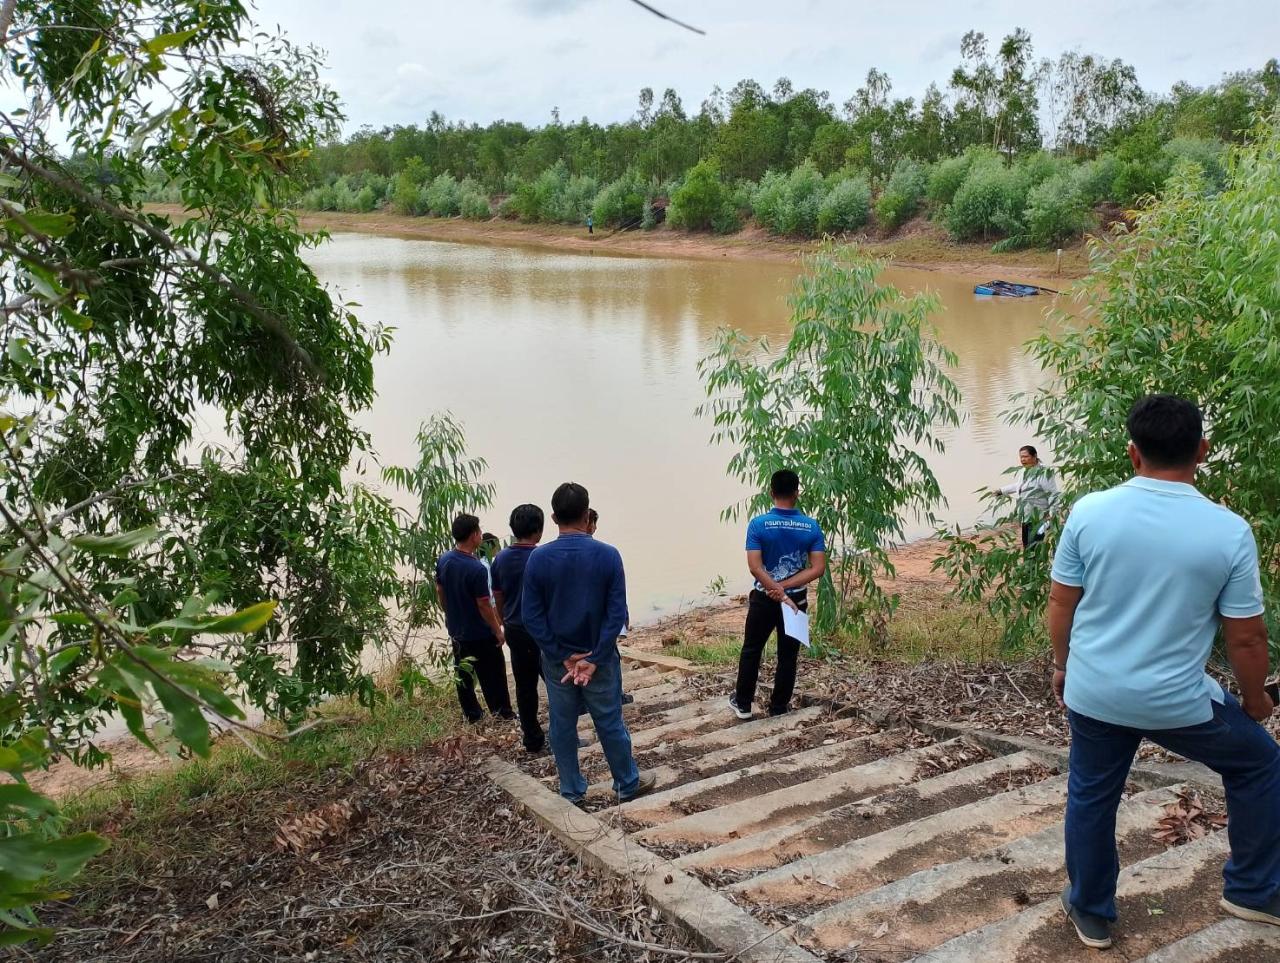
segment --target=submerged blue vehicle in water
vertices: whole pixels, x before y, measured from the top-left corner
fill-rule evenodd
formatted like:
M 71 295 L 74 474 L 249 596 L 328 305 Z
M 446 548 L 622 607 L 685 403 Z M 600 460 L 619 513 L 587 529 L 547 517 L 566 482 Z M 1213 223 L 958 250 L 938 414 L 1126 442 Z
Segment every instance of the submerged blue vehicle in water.
M 1049 289 L 1031 285 L 1019 284 L 998 280 L 994 280 L 983 284 L 975 285 L 974 292 L 978 296 L 1025 297 L 1038 295 L 1042 291 L 1049 293 L 1059 293 Z

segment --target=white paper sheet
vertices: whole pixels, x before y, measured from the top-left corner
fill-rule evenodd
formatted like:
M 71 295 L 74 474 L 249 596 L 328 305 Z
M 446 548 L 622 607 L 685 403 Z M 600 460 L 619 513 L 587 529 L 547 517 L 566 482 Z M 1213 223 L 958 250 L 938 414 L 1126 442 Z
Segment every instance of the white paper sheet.
M 809 619 L 806 613 L 795 610 L 790 605 L 782 604 L 784 634 L 795 639 L 810 648 Z

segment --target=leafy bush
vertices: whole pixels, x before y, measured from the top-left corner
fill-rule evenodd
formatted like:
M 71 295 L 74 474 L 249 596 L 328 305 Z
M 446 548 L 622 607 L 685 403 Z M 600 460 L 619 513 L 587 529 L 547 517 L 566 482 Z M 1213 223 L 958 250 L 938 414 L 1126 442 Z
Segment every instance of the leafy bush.
M 763 176 L 753 196 L 752 207 L 755 219 L 773 234 L 811 236 L 817 234 L 819 213 L 827 188 L 822 176 L 811 163 L 806 162 L 788 174 L 770 171 Z
M 895 229 L 915 214 L 928 184 L 928 175 L 924 166 L 908 158 L 903 158 L 897 162 L 875 208 L 877 220 L 885 229 Z
M 771 472 L 792 465 L 804 465 L 804 507 L 816 516 L 827 536 L 831 564 L 822 579 L 815 620 L 825 634 L 849 630 L 883 642 L 885 622 L 894 605 L 876 582 L 890 566 L 886 546 L 902 539 L 906 518 L 927 514 L 941 499 L 940 487 L 921 451 L 942 451 L 938 429 L 957 424 L 958 392 L 945 370 L 955 359 L 929 335 L 929 318 L 939 307 L 935 295 L 908 296 L 877 281 L 877 265 L 844 249 L 826 243 L 798 282 L 791 299 L 793 329 L 780 355 L 732 330 L 720 330 L 715 350 L 698 365 L 709 400 L 700 411 L 715 420 L 714 440 L 732 446 L 729 473 L 758 493 L 726 512 L 734 516 L 767 508 Z
M 868 221 L 871 204 L 871 187 L 865 176 L 840 180 L 831 188 L 821 202 L 817 226 L 820 233 L 834 234 L 854 231 L 864 226 Z
M 673 227 L 695 230 L 714 230 L 718 233 L 727 233 L 726 228 L 738 217 L 730 198 L 730 193 L 720 178 L 718 163 L 713 159 L 704 159 L 691 168 L 681 185 L 672 192 L 667 218 Z
M 1027 235 L 1031 243 L 1047 247 L 1083 232 L 1091 224 L 1088 206 L 1075 185 L 1075 179 L 1070 172 L 1062 172 L 1031 188 L 1028 194 L 1024 218 Z
M 399 213 L 406 215 L 414 215 L 420 213 L 420 207 L 421 189 L 417 182 L 408 174 L 403 172 L 395 178 L 395 185 L 392 197 L 392 204 Z
M 592 209 L 594 221 L 599 226 L 633 226 L 639 223 L 643 218 L 647 196 L 647 185 L 639 172 L 632 168 L 627 170 L 620 178 L 604 186 L 596 196 Z
M 1016 170 L 1003 168 L 999 164 L 977 163 L 971 165 L 969 172 L 948 209 L 945 218 L 947 227 L 953 238 L 963 240 L 978 237 L 988 238 L 992 233 L 1018 234 L 1023 232 L 1023 215 L 1028 185 L 1024 174 Z
M 379 197 L 372 186 L 366 186 L 357 194 L 354 200 L 354 208 L 357 212 L 364 213 L 372 212 L 375 208 Z
M 433 179 L 421 192 L 420 203 L 422 211 L 437 217 L 452 217 L 461 213 L 462 189 L 457 180 L 450 173 L 442 173 Z
M 1113 154 L 1103 154 L 1097 158 L 1081 163 L 1072 170 L 1071 177 L 1076 191 L 1085 205 L 1091 207 L 1101 202 L 1113 199 L 1113 188 L 1120 163 Z
M 1162 157 L 1167 160 L 1170 171 L 1180 162 L 1193 163 L 1203 172 L 1208 189 L 1213 193 L 1221 191 L 1225 186 L 1227 174 L 1224 162 L 1225 145 L 1219 141 L 1206 139 L 1183 137 L 1176 137 L 1164 145 L 1161 150 Z
M 478 183 L 469 179 L 463 182 L 460 204 L 460 213 L 463 218 L 475 220 L 488 220 L 492 215 L 489 198 L 487 194 Z
M 642 230 L 647 231 L 654 229 L 657 224 L 657 220 L 653 203 L 651 198 L 646 197 L 643 203 L 640 226 Z

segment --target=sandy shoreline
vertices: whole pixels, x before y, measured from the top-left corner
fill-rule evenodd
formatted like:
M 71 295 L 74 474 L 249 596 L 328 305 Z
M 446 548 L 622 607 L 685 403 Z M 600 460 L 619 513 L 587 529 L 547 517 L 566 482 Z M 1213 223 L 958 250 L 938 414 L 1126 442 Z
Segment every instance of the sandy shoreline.
M 794 262 L 818 247 L 818 241 L 774 237 L 754 225 L 735 234 L 723 236 L 674 230 L 664 224 L 649 232 L 600 230 L 591 236 L 576 226 L 524 223 L 508 220 L 469 221 L 458 218 L 411 217 L 380 211 L 366 214 L 298 211 L 302 228 L 482 245 L 521 246 L 595 256 L 649 257 L 706 260 L 722 259 Z M 888 239 L 862 235 L 845 239 L 892 266 L 967 276 L 976 282 L 998 277 L 1009 281 L 1038 282 L 1050 288 L 1087 275 L 1089 269 L 1087 244 L 1079 239 L 1063 249 L 1059 272 L 1055 251 L 1029 250 L 992 254 L 989 242 L 963 243 L 949 241 L 942 227 L 918 217 Z M 148 205 L 150 211 L 181 217 L 184 211 L 175 205 Z

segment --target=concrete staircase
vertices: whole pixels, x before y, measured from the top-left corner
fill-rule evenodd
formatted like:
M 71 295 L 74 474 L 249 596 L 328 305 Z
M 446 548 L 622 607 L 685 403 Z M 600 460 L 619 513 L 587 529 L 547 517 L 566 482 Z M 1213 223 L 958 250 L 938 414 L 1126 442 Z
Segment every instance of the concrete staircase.
M 548 758 L 490 764 L 491 776 L 588 860 L 637 877 L 658 907 L 737 960 L 842 961 L 865 963 L 1035 963 L 1103 959 L 1163 963 L 1280 962 L 1280 929 L 1227 918 L 1218 907 L 1226 832 L 1213 832 L 1169 848 L 1153 836 L 1180 793 L 1198 792 L 1210 808 L 1222 808 L 1213 784 L 1139 766 L 1117 819 L 1122 867 L 1115 947 L 1107 958 L 1081 947 L 1059 909 L 1058 895 L 1065 882 L 1062 839 L 1066 781 L 1062 750 L 984 733 L 876 722 L 849 711 L 803 705 L 783 717 L 737 721 L 727 707 L 728 681 L 694 673 L 674 661 L 636 655 L 624 675 L 624 688 L 636 698 L 625 710 L 640 766 L 658 775 L 658 790 L 643 798 L 617 805 L 606 765 L 594 742 L 580 752 L 584 770 L 593 785 L 584 812 L 555 796 L 554 767 Z M 587 720 L 581 734 L 594 740 Z

